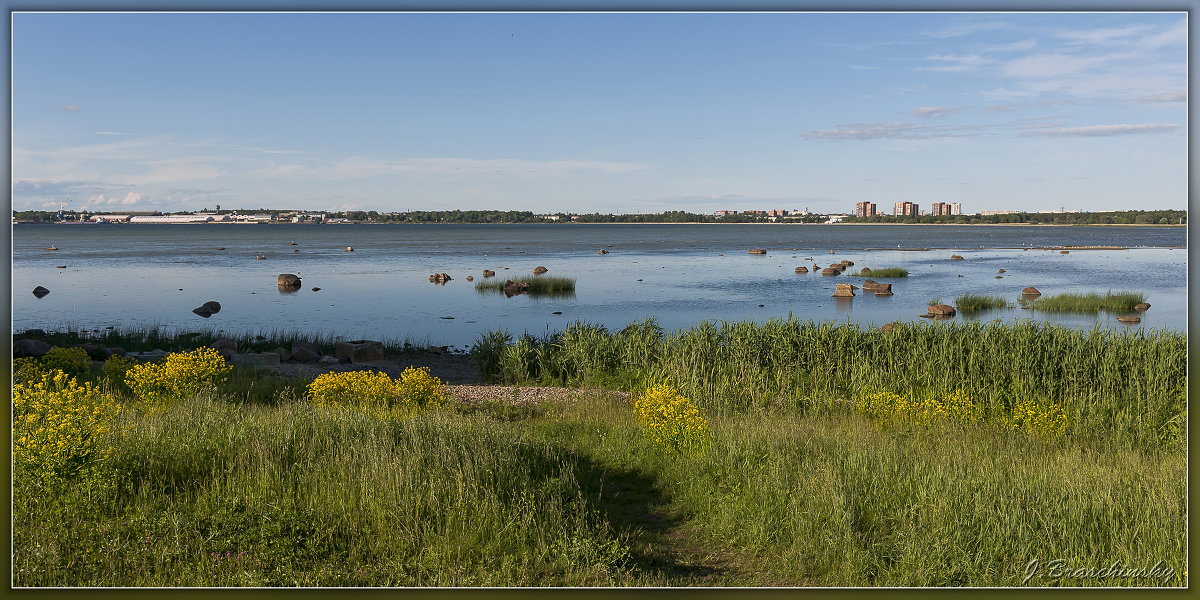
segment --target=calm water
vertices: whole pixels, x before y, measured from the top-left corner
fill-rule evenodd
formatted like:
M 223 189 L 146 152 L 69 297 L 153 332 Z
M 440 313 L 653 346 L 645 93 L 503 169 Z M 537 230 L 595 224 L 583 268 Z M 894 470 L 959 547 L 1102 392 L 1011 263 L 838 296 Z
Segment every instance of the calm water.
M 161 325 L 172 331 L 253 332 L 296 329 L 337 336 L 468 346 L 483 331 L 501 328 L 540 335 L 581 319 L 615 328 L 652 316 L 669 330 L 708 320 L 762 320 L 787 317 L 867 324 L 916 319 L 932 297 L 948 303 L 968 291 L 1016 299 L 1024 286 L 1036 286 L 1044 293 L 1136 290 L 1147 294 L 1152 307 L 1134 327 L 1116 323 L 1115 315 L 1085 316 L 1044 315 L 1017 309 L 991 311 L 974 318 L 1047 320 L 1082 328 L 1095 326 L 1187 329 L 1186 229 L 1149 227 L 760 225 L 18 225 L 13 228 L 13 329 Z M 526 275 L 541 264 L 552 274 L 577 278 L 576 294 L 560 299 L 478 293 L 464 277 L 495 269 L 498 279 Z M 861 293 L 850 301 L 831 298 L 835 283 L 862 283 L 856 278 L 793 273 L 796 266 L 813 264 L 823 266 L 849 258 L 857 268 L 904 267 L 911 276 L 894 280 L 891 298 Z M 276 275 L 291 272 L 304 278 L 301 291 L 283 294 L 276 289 Z M 222 311 L 206 320 L 190 312 L 209 299 L 221 302 Z M 1042 246 L 1124 246 L 1128 250 L 1041 250 Z M 447 271 L 454 279 L 445 285 L 429 283 L 428 274 Z M 52 292 L 39 300 L 30 291 L 39 284 Z M 766 248 L 767 255 L 748 255 L 749 248 Z M 952 251 L 966 259 L 949 261 Z

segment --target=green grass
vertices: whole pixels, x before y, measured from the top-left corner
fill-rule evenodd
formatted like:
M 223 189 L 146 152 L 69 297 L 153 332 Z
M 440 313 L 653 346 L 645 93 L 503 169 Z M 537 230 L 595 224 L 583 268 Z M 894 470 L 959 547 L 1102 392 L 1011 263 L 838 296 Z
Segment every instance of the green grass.
M 885 333 L 877 328 L 793 320 L 707 323 L 667 333 L 652 319 L 613 332 L 595 324 L 575 323 L 548 337 L 483 336 L 471 352 L 485 380 L 508 384 L 595 386 L 631 390 L 664 380 L 672 381 L 689 396 L 700 398 L 711 411 L 735 412 L 758 406 L 788 406 L 800 411 L 823 411 L 870 387 L 915 395 L 967 390 L 992 413 L 1004 412 L 1023 399 L 1044 399 L 1066 407 L 1074 434 L 1153 448 L 1165 426 L 1180 414 L 1175 392 L 1186 378 L 1187 344 L 1184 334 L 1161 330 L 1081 330 L 1027 321 L 1011 324 L 986 322 L 906 323 Z
M 1011 306 L 1010 302 L 998 296 L 994 296 L 975 294 L 966 294 L 956 298 L 954 302 L 956 309 L 960 312 L 968 314 L 980 312 L 984 310 L 1007 308 Z
M 906 277 L 910 274 L 907 269 L 892 267 L 872 269 L 864 274 L 861 270 L 849 275 L 853 277 L 873 278 L 895 278 Z
M 1176 447 L 1157 452 L 1091 447 L 1072 439 L 1048 441 L 996 426 L 884 428 L 848 410 L 813 415 L 778 409 L 711 417 L 712 447 L 698 456 L 663 455 L 644 438 L 629 406 L 600 394 L 519 414 L 474 410 L 430 413 L 399 421 L 313 407 L 298 397 L 274 406 L 251 405 L 207 393 L 154 416 L 127 412 L 103 480 L 68 482 L 55 486 L 17 475 L 14 484 L 13 572 L 15 586 L 777 586 L 1019 586 L 1031 560 L 1064 557 L 1081 566 L 1164 564 L 1180 571 L 1186 568 L 1186 448 Z M 1042 578 L 1034 586 L 1178 586 L 1176 579 Z
M 533 406 L 499 402 L 459 405 L 398 420 L 312 406 L 303 395 L 307 381 L 278 379 L 267 371 L 236 367 L 229 381 L 154 415 L 137 411 L 127 392 L 113 389 L 126 407 L 104 442 L 115 451 L 91 476 L 56 482 L 16 469 L 13 480 L 13 584 L 18 587 L 429 586 L 1021 586 L 1031 561 L 1063 558 L 1073 568 L 1162 565 L 1181 572 L 1187 561 L 1186 335 L 1174 333 L 1079 331 L 1036 324 L 906 324 L 891 331 L 790 321 L 709 324 L 668 334 L 650 319 L 613 332 L 596 325 L 576 324 L 547 340 L 495 332 L 480 339 L 474 355 L 490 377 L 514 384 L 559 381 L 632 390 L 667 379 L 706 409 L 713 437 L 708 452 L 689 456 L 664 454 L 646 438 L 628 402 L 600 392 Z M 883 424 L 853 410 L 852 398 L 875 387 L 915 395 L 965 389 L 992 417 L 1020 398 L 1062 405 L 1070 422 L 1065 435 L 1051 439 L 990 419 L 974 424 Z M 1051 577 L 1045 569 L 1028 586 L 1176 586 L 1179 579 Z
M 521 276 L 511 280 L 517 283 L 529 283 L 528 293 L 534 295 L 544 295 L 569 294 L 575 292 L 576 278 L 549 276 Z M 475 282 L 476 291 L 486 293 L 496 293 L 503 292 L 505 281 L 492 278 L 480 280 Z
M 1084 294 L 1067 293 L 1050 296 L 1044 296 L 1031 300 L 1021 299 L 1021 305 L 1029 309 L 1053 312 L 1066 312 L 1094 314 L 1099 312 L 1124 313 L 1133 312 L 1135 305 L 1145 302 L 1146 298 L 1145 294 L 1128 291 L 1115 293 L 1110 292 L 1103 294 L 1095 292 Z
M 64 323 L 46 331 L 45 335 L 26 335 L 22 332 L 15 332 L 14 340 L 24 338 L 41 340 L 53 346 L 71 346 L 79 344 L 90 344 L 100 347 L 120 347 L 131 353 L 160 349 L 170 352 L 188 350 L 208 345 L 227 336 L 237 341 L 238 352 L 267 352 L 279 347 L 290 349 L 295 341 L 315 342 L 325 354 L 333 354 L 337 341 L 345 341 L 345 337 L 327 333 L 316 333 L 299 329 L 264 329 L 258 331 L 227 333 L 199 323 L 193 327 L 171 327 L 159 325 L 126 326 L 112 329 L 90 329 L 74 323 Z M 386 355 L 395 356 L 406 352 L 425 351 L 429 340 L 406 339 L 380 339 Z

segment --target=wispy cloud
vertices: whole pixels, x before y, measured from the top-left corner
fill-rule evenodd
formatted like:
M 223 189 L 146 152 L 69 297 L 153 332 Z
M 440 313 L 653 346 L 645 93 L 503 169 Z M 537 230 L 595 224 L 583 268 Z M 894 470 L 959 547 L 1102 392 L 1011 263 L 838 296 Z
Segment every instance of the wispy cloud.
M 892 123 L 862 123 L 839 125 L 838 128 L 813 131 L 803 135 L 804 139 L 837 140 L 909 139 L 913 140 L 940 137 L 960 137 L 978 135 L 978 127 L 968 126 L 924 126 L 915 124 L 890 122 Z
M 333 163 L 316 165 L 292 164 L 272 164 L 262 169 L 254 170 L 253 175 L 268 177 L 301 177 L 311 179 L 350 179 L 399 174 L 418 176 L 462 176 L 466 175 L 539 177 L 544 176 L 552 177 L 580 173 L 618 174 L 648 169 L 646 165 L 627 163 L 569 160 L 534 161 L 519 159 L 416 158 L 393 160 L 364 157 L 348 157 Z
M 977 69 L 993 61 L 978 54 L 938 54 L 926 57 L 926 60 L 935 61 L 934 65 L 917 67 L 917 70 L 923 71 L 946 72 L 962 72 Z
M 78 112 L 83 110 L 83 107 L 76 105 L 72 105 L 69 104 L 65 105 L 59 105 L 52 110 L 63 112 Z
M 985 31 L 991 31 L 1009 28 L 1010 24 L 1000 21 L 984 21 L 978 22 L 960 24 L 940 29 L 923 32 L 926 37 L 938 39 L 942 39 L 959 37 L 971 35 Z
M 1059 137 L 1096 137 L 1140 134 L 1167 133 L 1181 129 L 1183 125 L 1175 124 L 1115 124 L 1113 125 L 1100 125 L 1066 128 L 1051 128 L 1025 132 L 1018 135 L 1023 137 L 1034 136 Z
M 988 46 L 982 49 L 985 52 L 994 52 L 998 53 L 1009 52 L 1018 52 L 1031 50 L 1037 46 L 1036 39 L 1029 39 L 1003 44 Z
M 117 136 L 122 136 L 133 135 L 131 134 L 123 133 L 119 132 L 107 131 L 96 131 L 91 133 L 94 135 Z
M 922 118 L 932 118 L 943 117 L 973 108 L 973 106 L 962 106 L 958 107 L 921 107 L 913 108 L 910 112 L 915 116 Z
M 1185 91 L 1177 92 L 1166 92 L 1135 99 L 1137 102 L 1146 103 L 1163 103 L 1186 102 L 1189 94 Z
M 1110 45 L 1121 42 L 1130 42 L 1151 30 L 1151 25 L 1133 25 L 1132 26 L 1060 31 L 1053 35 L 1064 40 L 1069 44 L 1081 45 L 1086 44 L 1093 44 Z
M 13 181 L 11 192 L 14 197 L 36 198 L 41 197 L 64 197 L 72 195 L 78 196 L 103 190 L 117 190 L 132 187 L 127 184 L 111 183 L 92 181 L 30 180 L 26 179 Z

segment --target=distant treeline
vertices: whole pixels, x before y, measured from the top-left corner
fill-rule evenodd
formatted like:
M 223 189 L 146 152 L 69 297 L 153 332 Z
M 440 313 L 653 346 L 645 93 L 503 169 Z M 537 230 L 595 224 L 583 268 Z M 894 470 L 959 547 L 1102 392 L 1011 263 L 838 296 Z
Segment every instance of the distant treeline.
M 1031 224 L 1086 225 L 1137 224 L 1148 225 L 1175 225 L 1187 223 L 1187 210 L 1158 210 L 1152 211 L 1034 213 L 1022 212 L 988 215 L 918 216 L 903 216 L 877 215 L 869 217 L 846 217 L 843 223 L 900 223 L 929 224 L 1005 224 L 1010 223 Z
M 679 211 L 645 214 L 566 214 L 539 215 L 530 211 L 470 210 L 450 210 L 446 211 L 416 211 L 385 213 L 374 211 L 325 212 L 327 218 L 367 223 L 663 223 L 749 223 L 768 222 L 770 218 L 761 214 L 735 214 L 724 216 Z M 845 217 L 843 223 L 956 224 L 1007 224 L 1108 225 L 1112 224 L 1173 225 L 1187 224 L 1187 211 L 1183 210 L 1035 213 L 1021 212 L 989 215 L 907 216 L 878 215 L 869 217 Z M 59 220 L 55 211 L 14 211 L 12 216 L 19 221 L 52 222 Z M 828 220 L 826 215 L 787 216 L 775 221 L 789 223 L 820 223 Z M 286 213 L 291 211 L 239 210 L 241 214 Z M 76 213 L 64 214 L 66 219 L 77 220 Z M 228 214 L 234 210 L 222 210 L 221 214 Z

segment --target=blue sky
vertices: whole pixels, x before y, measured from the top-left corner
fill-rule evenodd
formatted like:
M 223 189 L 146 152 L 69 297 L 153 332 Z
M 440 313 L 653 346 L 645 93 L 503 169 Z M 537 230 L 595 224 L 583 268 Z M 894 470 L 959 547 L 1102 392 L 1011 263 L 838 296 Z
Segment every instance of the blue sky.
M 895 202 L 961 202 L 964 210 L 1102 210 L 1187 208 L 1187 21 L 1185 13 L 518 13 L 432 14 L 45 13 L 17 12 L 12 17 L 12 204 L 16 210 L 67 207 L 103 211 L 255 207 L 354 210 L 502 209 L 553 212 L 786 209 L 847 213 L 861 200 L 889 208 Z

